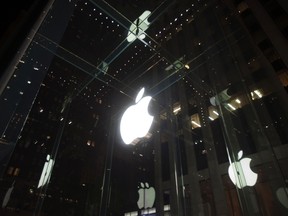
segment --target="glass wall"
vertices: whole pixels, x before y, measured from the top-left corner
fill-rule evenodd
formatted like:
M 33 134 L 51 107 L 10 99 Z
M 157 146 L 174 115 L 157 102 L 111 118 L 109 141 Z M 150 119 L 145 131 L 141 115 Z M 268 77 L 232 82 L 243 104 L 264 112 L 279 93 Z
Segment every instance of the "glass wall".
M 286 215 L 288 211 L 287 178 L 288 147 L 287 142 L 288 121 L 287 72 L 288 29 L 286 5 L 283 1 L 238 0 L 212 1 L 208 0 L 186 1 L 106 1 L 58 0 L 49 2 L 1 79 L 0 114 L 1 141 L 0 145 L 1 179 L 0 185 L 1 215 L 121 215 L 125 216 L 144 215 L 199 215 L 204 216 L 219 215 Z

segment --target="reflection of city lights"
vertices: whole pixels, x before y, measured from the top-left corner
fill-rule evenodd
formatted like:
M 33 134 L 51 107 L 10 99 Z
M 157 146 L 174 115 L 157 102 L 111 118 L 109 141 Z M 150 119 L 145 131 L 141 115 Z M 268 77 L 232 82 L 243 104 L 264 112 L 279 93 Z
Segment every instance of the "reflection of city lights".
M 236 110 L 236 108 L 230 104 L 229 103 L 227 104 L 231 109 Z
M 181 107 L 179 106 L 175 108 L 174 107 L 173 113 L 176 113 L 180 111 L 181 109 Z
M 258 90 L 254 90 L 254 93 L 260 98 L 262 98 L 262 95 L 260 91 Z
M 253 90 L 255 91 L 251 92 L 252 100 L 254 100 L 256 96 L 255 96 L 256 94 L 258 98 L 262 98 L 263 96 L 261 92 L 259 91 L 261 90 Z
M 147 215 L 156 213 L 156 209 L 154 208 L 151 208 L 147 209 L 141 210 L 141 215 Z M 128 212 L 123 215 L 125 216 L 137 216 L 138 214 L 138 212 L 136 211 L 132 212 Z M 170 211 L 170 205 L 164 205 L 164 211 Z
M 195 126 L 201 127 L 201 125 L 196 122 L 192 120 L 192 124 L 197 125 Z
M 234 101 L 239 104 L 242 102 L 238 99 L 238 98 Z

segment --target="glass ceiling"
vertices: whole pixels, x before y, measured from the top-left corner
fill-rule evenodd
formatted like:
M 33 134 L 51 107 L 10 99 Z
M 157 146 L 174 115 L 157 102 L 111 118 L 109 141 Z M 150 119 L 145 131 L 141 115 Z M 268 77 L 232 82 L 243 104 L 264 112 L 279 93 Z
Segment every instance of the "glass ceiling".
M 43 24 L 33 40 L 32 44 L 54 55 L 53 60 L 44 83 L 52 88 L 59 85 L 62 93 L 67 92 L 73 95 L 86 94 L 90 91 L 104 98 L 113 89 L 129 97 L 134 98 L 137 91 L 143 86 L 150 90 L 150 94 L 155 95 L 185 76 L 190 72 L 190 65 L 198 58 L 188 59 L 183 53 L 174 53 L 166 48 L 166 43 L 182 30 L 185 24 L 189 24 L 199 12 L 200 5 L 205 6 L 205 1 L 199 1 L 189 5 L 180 7 L 175 1 L 153 1 L 143 2 L 137 1 L 133 2 L 119 1 L 69 1 L 55 2 L 55 6 L 48 14 Z M 162 69 L 163 73 L 157 73 L 157 83 L 151 83 L 153 73 L 156 68 Z M 128 43 L 127 36 L 131 30 L 135 40 Z M 138 19 L 144 11 L 151 11 L 150 15 Z M 71 78 L 65 81 L 71 86 L 65 85 L 61 79 L 67 75 Z M 184 13 L 172 13 L 175 7 Z M 193 10 L 194 5 L 199 3 L 197 12 Z M 178 73 L 183 68 L 187 68 L 184 75 L 182 70 Z M 66 15 L 62 16 L 64 7 Z M 196 76 L 194 79 L 201 79 Z M 202 82 L 202 86 L 206 84 Z

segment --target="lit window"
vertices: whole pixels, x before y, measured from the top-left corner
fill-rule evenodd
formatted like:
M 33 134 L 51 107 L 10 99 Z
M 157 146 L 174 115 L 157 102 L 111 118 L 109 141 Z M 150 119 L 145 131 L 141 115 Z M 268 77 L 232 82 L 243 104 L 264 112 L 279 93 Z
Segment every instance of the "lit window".
M 15 168 L 14 172 L 14 176 L 18 176 L 20 171 L 20 169 L 19 168 Z

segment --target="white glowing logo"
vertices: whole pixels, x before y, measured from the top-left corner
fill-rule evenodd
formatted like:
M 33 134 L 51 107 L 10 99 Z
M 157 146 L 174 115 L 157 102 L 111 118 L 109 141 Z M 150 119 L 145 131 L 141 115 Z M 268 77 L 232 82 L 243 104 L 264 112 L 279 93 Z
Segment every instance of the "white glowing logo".
M 44 164 L 41 176 L 39 181 L 38 184 L 37 188 L 39 188 L 45 185 L 48 181 L 49 180 L 53 165 L 54 165 L 54 160 L 50 158 L 50 157 L 49 153 L 46 158 L 46 162 Z
M 149 136 L 149 130 L 152 124 L 154 117 L 149 114 L 148 109 L 149 104 L 152 98 L 151 96 L 147 96 L 143 97 L 143 95 L 145 90 L 143 87 L 139 92 L 135 100 L 136 105 L 131 105 L 124 113 L 121 119 L 120 126 L 120 133 L 123 140 L 125 144 L 136 144 L 139 140 L 140 138 Z
M 132 42 L 137 38 L 143 39 L 145 38 L 145 34 L 144 33 L 148 28 L 150 24 L 148 21 L 148 18 L 151 13 L 151 12 L 147 10 L 148 11 L 144 11 L 131 25 L 129 29 L 128 35 L 127 36 L 127 40 L 128 42 Z
M 155 189 L 153 187 L 149 187 L 149 184 L 146 182 L 145 184 L 141 182 L 140 184 L 140 188 L 138 190 L 139 197 L 137 203 L 139 209 L 145 208 L 144 209 L 148 208 L 152 208 L 154 204 L 155 200 Z
M 228 169 L 228 173 L 231 180 L 239 189 L 243 188 L 247 186 L 254 186 L 256 183 L 258 175 L 251 170 L 250 166 L 251 158 L 245 158 L 241 159 L 243 155 L 243 151 L 241 149 L 238 154 L 238 161 L 231 164 L 230 165 Z

